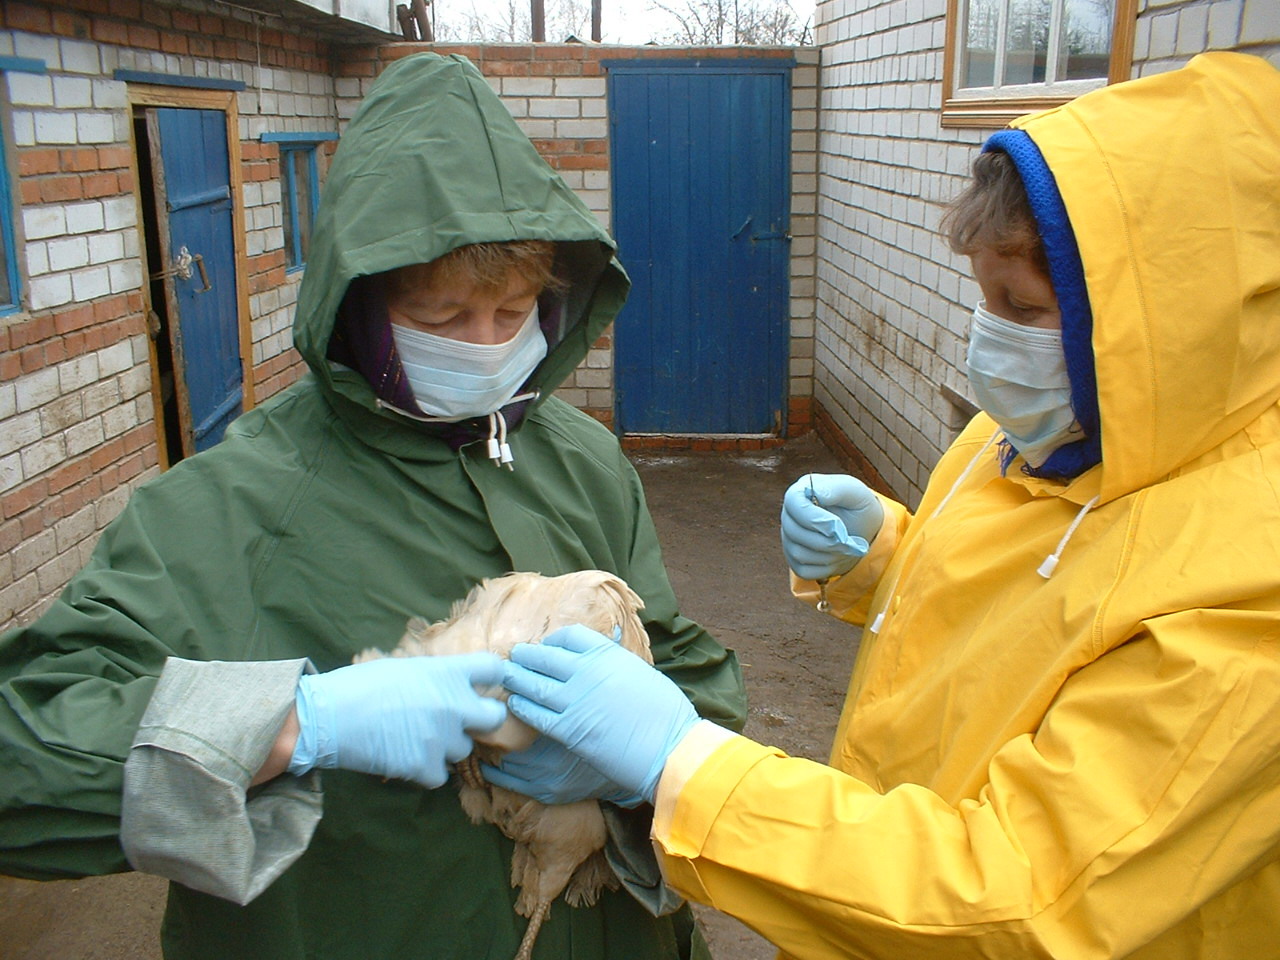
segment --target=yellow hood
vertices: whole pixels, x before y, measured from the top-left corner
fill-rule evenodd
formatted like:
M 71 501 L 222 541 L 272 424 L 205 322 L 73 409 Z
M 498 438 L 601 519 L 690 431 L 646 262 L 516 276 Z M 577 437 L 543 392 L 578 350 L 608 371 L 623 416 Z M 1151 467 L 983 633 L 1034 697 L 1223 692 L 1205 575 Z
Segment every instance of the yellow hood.
M 1233 53 L 1210 53 L 1171 73 L 1083 96 L 1067 105 L 1014 123 L 1032 138 L 1055 176 L 1079 245 L 1093 316 L 1093 338 L 1103 449 L 1097 492 L 1104 503 L 1176 472 L 1239 431 L 1280 398 L 1280 181 L 1274 162 L 1280 138 L 1280 73 L 1261 59 Z

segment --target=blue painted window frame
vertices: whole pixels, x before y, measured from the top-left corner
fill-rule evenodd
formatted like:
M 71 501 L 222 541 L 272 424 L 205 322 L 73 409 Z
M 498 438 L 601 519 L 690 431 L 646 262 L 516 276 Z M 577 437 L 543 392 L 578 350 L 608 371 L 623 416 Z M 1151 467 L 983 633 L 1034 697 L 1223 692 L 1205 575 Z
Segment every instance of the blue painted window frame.
M 21 311 L 22 291 L 21 274 L 18 263 L 18 254 L 14 218 L 17 213 L 11 188 L 11 173 L 8 164 L 8 150 L 5 137 L 0 136 L 0 242 L 4 256 L 5 274 L 9 295 L 0 301 L 0 317 Z M 44 60 L 0 55 L 0 76 L 7 72 L 47 73 L 47 69 Z
M 305 242 L 299 222 L 299 204 L 305 201 L 310 225 L 314 223 L 319 204 L 319 188 L 317 148 L 320 143 L 339 139 L 337 133 L 317 132 L 296 133 L 262 133 L 261 142 L 276 143 L 279 147 L 282 177 L 282 213 L 288 220 L 288 233 L 290 240 L 285 247 L 286 273 L 293 273 L 305 269 L 306 263 L 303 247 Z M 297 182 L 295 161 L 298 154 L 306 158 L 309 188 L 305 197 L 300 196 Z

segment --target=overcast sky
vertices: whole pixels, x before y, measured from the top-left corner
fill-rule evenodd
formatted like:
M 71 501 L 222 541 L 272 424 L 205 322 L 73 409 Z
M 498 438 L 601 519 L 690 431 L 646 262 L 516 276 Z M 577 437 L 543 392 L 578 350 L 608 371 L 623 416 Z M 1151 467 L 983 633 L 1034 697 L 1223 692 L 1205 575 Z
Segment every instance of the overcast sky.
M 678 25 L 671 15 L 658 8 L 658 4 L 676 10 L 683 10 L 689 2 L 698 4 L 697 0 L 602 0 L 602 39 L 604 43 L 643 44 L 651 40 L 667 38 L 676 30 Z M 469 12 L 501 21 L 513 2 L 527 25 L 529 0 L 435 0 L 435 18 L 441 37 L 446 39 L 447 33 L 440 25 L 461 24 Z M 548 25 L 548 40 L 554 42 L 565 38 L 552 35 L 558 23 L 557 14 L 565 0 L 544 0 Z M 812 10 L 813 0 L 789 0 L 794 10 Z M 590 0 L 567 0 L 581 10 L 590 11 Z M 582 39 L 587 39 L 590 33 L 589 20 L 583 23 Z M 785 4 L 788 0 L 777 0 Z

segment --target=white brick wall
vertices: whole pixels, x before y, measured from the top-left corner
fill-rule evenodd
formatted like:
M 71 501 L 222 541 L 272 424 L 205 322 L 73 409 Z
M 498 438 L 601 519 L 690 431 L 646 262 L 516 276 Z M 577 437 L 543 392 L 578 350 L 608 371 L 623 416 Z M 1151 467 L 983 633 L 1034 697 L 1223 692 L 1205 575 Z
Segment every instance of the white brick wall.
M 1262 56 L 1280 68 L 1280 0 L 1139 0 L 1139 15 L 1135 32 L 1134 75 L 1139 76 L 1175 69 L 1196 53 L 1208 50 L 1238 50 Z
M 945 4 L 939 0 L 829 0 L 818 5 L 817 36 L 823 52 L 819 88 L 821 127 L 818 157 L 816 308 L 813 366 L 817 400 L 899 495 L 916 500 L 933 465 L 952 437 L 958 417 L 940 392 L 944 384 L 966 393 L 960 362 L 968 301 L 961 298 L 963 263 L 948 252 L 935 233 L 942 204 L 961 188 L 979 132 L 942 130 L 939 124 L 942 61 L 940 47 Z

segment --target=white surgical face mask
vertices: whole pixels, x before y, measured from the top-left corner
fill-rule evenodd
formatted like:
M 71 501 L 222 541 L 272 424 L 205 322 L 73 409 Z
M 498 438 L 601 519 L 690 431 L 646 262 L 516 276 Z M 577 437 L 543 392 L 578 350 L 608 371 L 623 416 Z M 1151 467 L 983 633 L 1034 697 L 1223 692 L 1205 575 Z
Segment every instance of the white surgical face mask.
M 967 358 L 968 378 L 980 407 L 996 421 L 1011 444 L 1032 467 L 1040 467 L 1057 448 L 1084 435 L 1075 421 L 1071 405 L 1071 391 L 1060 330 L 1028 327 L 1005 320 L 985 310 L 985 302 L 979 302 L 973 315 Z
M 448 420 L 459 420 L 492 413 L 506 404 L 547 354 L 547 344 L 538 322 L 538 312 L 536 306 L 513 337 L 505 343 L 490 345 L 464 342 L 393 324 L 391 329 L 402 366 L 420 408 L 428 416 Z

